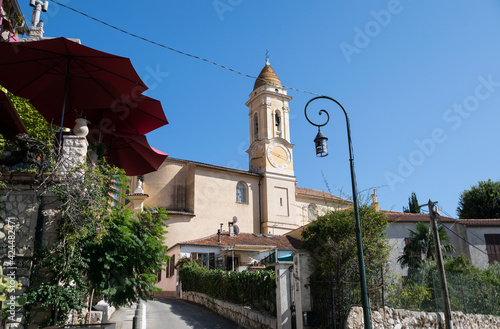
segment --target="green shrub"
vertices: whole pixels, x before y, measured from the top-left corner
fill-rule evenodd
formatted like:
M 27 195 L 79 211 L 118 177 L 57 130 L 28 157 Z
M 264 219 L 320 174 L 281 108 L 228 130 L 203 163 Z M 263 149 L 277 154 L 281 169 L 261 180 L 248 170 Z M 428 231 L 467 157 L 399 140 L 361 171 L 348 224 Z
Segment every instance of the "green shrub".
M 183 291 L 191 291 L 203 293 L 213 298 L 251 307 L 254 310 L 272 314 L 274 315 L 276 311 L 276 292 L 275 272 L 270 270 L 251 272 L 249 271 L 237 272 L 219 270 L 209 270 L 192 262 L 186 262 L 179 270 L 180 279 Z

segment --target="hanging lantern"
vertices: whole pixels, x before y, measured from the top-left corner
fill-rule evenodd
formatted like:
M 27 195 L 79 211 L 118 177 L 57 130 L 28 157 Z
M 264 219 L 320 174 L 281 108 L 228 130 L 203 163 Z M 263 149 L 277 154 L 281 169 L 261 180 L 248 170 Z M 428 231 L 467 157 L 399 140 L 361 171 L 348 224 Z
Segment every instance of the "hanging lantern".
M 328 138 L 322 133 L 319 127 L 318 128 L 318 133 L 314 140 L 316 149 L 316 155 L 319 157 L 324 157 L 328 155 L 328 149 L 327 142 Z

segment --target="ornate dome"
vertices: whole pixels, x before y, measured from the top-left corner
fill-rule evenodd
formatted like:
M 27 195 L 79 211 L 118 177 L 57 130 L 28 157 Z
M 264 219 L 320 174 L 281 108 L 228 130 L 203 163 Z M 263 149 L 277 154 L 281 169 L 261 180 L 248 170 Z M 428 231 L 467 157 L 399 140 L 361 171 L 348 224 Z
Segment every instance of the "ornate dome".
M 258 88 L 259 87 L 266 85 L 274 85 L 272 86 L 282 87 L 281 81 L 280 80 L 270 65 L 269 61 L 267 60 L 266 59 L 266 64 L 258 76 L 254 85 L 254 90 Z

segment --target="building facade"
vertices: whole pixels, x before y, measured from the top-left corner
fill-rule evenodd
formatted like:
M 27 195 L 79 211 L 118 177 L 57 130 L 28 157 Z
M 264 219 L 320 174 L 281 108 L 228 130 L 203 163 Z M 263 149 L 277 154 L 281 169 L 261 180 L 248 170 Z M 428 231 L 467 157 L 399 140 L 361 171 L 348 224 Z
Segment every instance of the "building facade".
M 289 112 L 289 102 L 292 98 L 287 93 L 268 61 L 257 78 L 247 103 L 250 146 L 247 151 L 248 155 L 249 170 L 242 170 L 173 158 L 167 158 L 160 168 L 155 172 L 144 175 L 143 182 L 139 182 L 136 177 L 132 179 L 130 190 L 138 192 L 131 195 L 131 201 L 128 206 L 135 210 L 145 207 L 158 207 L 167 209 L 171 218 L 168 223 L 167 245 L 173 246 L 183 241 L 194 240 L 214 234 L 222 227 L 223 232 L 229 230 L 229 222 L 234 223 L 235 230 L 244 233 L 281 235 L 304 225 L 329 209 L 340 209 L 349 206 L 351 202 L 322 191 L 298 187 L 293 168 L 293 145 L 290 137 Z

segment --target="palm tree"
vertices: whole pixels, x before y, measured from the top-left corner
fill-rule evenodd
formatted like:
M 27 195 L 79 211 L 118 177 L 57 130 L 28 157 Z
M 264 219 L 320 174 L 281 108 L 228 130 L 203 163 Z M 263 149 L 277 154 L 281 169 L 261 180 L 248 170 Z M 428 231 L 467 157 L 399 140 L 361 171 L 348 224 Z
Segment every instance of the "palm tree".
M 403 255 L 399 257 L 397 261 L 400 262 L 402 268 L 407 266 L 411 268 L 418 268 L 421 264 L 421 262 L 425 259 L 430 259 L 434 260 L 435 256 L 434 240 L 432 234 L 428 225 L 422 222 L 417 222 L 415 231 L 408 229 L 410 233 L 409 241 L 404 248 Z M 449 243 L 449 238 L 443 225 L 438 228 L 438 233 L 443 254 L 446 254 L 454 252 L 454 246 Z M 422 260 L 422 255 L 426 256 Z

